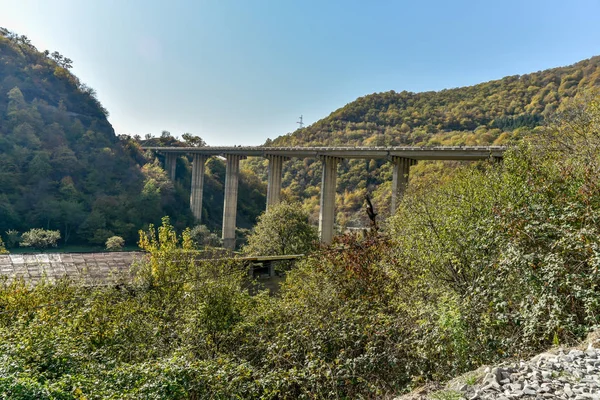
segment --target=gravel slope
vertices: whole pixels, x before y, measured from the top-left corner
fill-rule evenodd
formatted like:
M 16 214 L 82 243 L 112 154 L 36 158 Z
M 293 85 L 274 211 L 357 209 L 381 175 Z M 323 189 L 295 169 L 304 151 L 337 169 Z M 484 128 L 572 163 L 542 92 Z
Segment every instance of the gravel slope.
M 600 400 L 600 330 L 590 335 L 587 341 L 577 348 L 567 349 L 556 349 L 538 355 L 527 361 L 507 362 L 495 366 L 483 368 L 455 379 L 450 382 L 444 389 L 433 392 L 422 389 L 395 399 L 400 400 L 434 399 L 443 400 L 497 400 L 520 399 L 555 399 L 578 400 Z

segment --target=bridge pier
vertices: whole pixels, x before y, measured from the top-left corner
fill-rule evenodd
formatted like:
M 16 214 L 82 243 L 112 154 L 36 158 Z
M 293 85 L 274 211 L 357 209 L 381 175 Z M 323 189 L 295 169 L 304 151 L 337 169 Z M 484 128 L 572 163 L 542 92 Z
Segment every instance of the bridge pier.
M 416 160 L 402 157 L 392 157 L 393 169 L 392 195 L 391 198 L 391 214 L 394 214 L 408 186 L 410 167 L 418 162 Z
M 165 154 L 165 169 L 167 172 L 169 177 L 173 182 L 175 181 L 176 173 L 176 166 L 177 154 L 175 153 L 168 152 L 166 153 Z
M 195 218 L 201 222 L 202 212 L 203 189 L 205 164 L 207 156 L 195 153 L 193 154 L 192 173 L 191 183 L 190 204 L 191 210 Z
M 322 180 L 320 204 L 319 229 L 321 242 L 327 244 L 332 241 L 334 230 L 335 206 L 336 185 L 337 173 L 337 168 L 340 158 L 328 156 L 322 156 L 321 158 L 323 165 Z
M 236 154 L 226 154 L 226 170 L 223 217 L 222 234 L 223 246 L 228 249 L 235 250 L 236 238 L 236 232 L 237 200 L 238 196 L 239 166 L 240 160 L 246 157 Z
M 267 210 L 271 207 L 279 203 L 281 194 L 282 182 L 282 171 L 283 163 L 286 159 L 285 157 L 276 155 L 267 155 L 268 163 L 268 177 L 267 198 L 267 202 L 266 206 Z

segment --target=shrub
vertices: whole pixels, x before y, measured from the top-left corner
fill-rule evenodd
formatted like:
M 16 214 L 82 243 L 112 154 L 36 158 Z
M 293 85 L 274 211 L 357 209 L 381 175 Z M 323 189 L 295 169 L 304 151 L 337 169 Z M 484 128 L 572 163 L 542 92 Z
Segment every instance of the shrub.
M 31 247 L 35 248 L 39 250 L 43 250 L 49 247 L 56 247 L 57 243 L 61 236 L 59 231 L 51 231 L 53 230 L 38 229 L 34 228 L 22 234 L 20 245 L 24 247 Z
M 204 225 L 198 225 L 191 229 L 189 234 L 191 239 L 194 243 L 197 248 L 212 247 L 220 247 L 222 244 L 221 238 L 215 233 L 210 231 L 208 227 Z
M 401 301 L 419 323 L 410 341 L 427 362 L 423 364 L 424 378 L 442 378 L 507 355 L 520 355 L 541 350 L 557 342 L 568 343 L 584 336 L 590 328 L 600 323 L 600 292 L 596 289 L 600 274 L 600 234 L 596 222 L 600 217 L 600 186 L 598 181 L 600 146 L 600 109 L 596 100 L 568 106 L 557 121 L 533 144 L 524 144 L 505 154 L 504 163 L 462 168 L 449 182 L 432 187 L 413 188 L 413 195 L 406 197 L 392 221 L 393 257 L 403 260 L 405 288 Z
M 15 247 L 19 244 L 20 238 L 19 232 L 11 229 L 5 232 L 6 236 L 6 247 L 10 249 Z
M 112 236 L 106 240 L 106 249 L 110 251 L 119 251 L 123 249 L 125 242 L 123 238 L 119 236 Z

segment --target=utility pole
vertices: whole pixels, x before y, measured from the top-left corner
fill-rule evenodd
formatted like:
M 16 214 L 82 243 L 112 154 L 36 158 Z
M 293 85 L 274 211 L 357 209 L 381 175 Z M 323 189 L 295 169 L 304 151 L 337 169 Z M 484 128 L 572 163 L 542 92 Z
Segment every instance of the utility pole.
M 302 129 L 304 125 L 303 120 L 303 116 L 302 114 L 299 118 L 299 121 L 296 123 L 298 124 L 300 129 Z

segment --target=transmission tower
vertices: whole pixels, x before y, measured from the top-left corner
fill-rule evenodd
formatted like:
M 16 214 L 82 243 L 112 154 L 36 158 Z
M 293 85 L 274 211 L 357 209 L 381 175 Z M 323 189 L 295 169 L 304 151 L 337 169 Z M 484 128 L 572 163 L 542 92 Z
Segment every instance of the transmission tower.
M 299 121 L 296 123 L 298 124 L 300 129 L 302 129 L 304 125 L 303 120 L 303 116 L 302 114 L 299 118 Z

